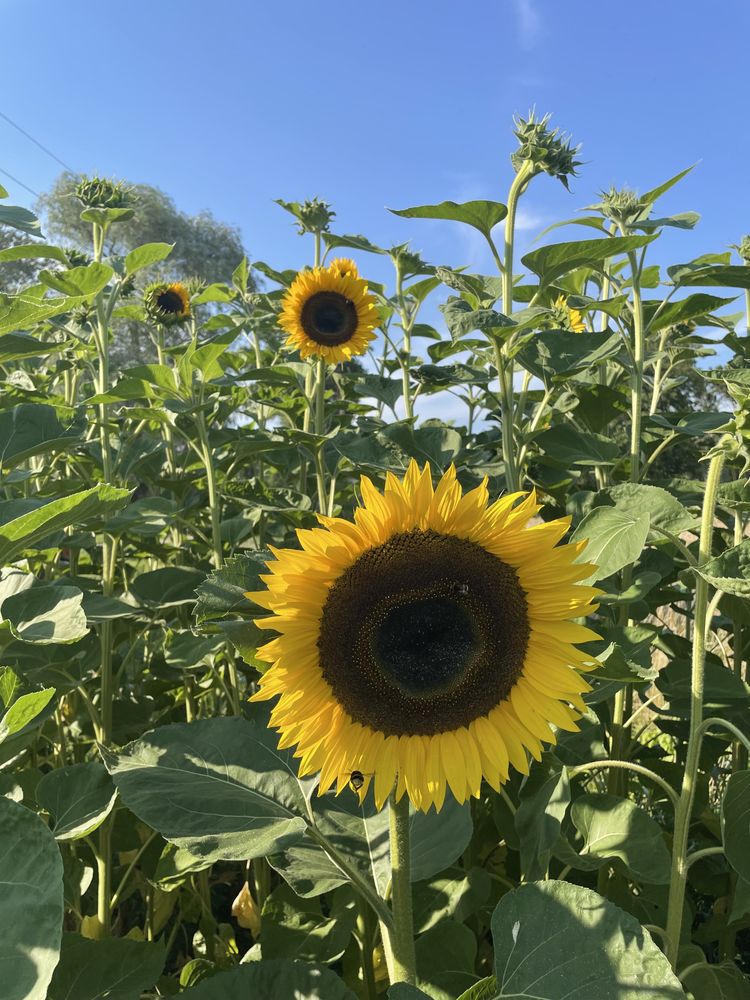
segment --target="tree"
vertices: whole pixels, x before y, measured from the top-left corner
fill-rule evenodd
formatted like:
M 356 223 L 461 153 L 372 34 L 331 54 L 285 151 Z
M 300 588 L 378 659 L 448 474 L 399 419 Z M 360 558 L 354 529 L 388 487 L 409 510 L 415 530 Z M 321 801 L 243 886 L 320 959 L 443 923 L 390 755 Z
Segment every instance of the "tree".
M 104 255 L 124 254 L 141 245 L 152 242 L 175 243 L 174 250 L 164 262 L 148 270 L 141 281 L 198 279 L 207 283 L 229 281 L 233 272 L 245 254 L 239 229 L 218 221 L 208 210 L 192 216 L 179 210 L 171 197 L 158 188 L 145 184 L 128 185 L 133 194 L 135 212 L 131 219 L 109 227 Z M 65 171 L 58 177 L 50 191 L 39 198 L 34 208 L 42 219 L 45 236 L 50 240 L 91 253 L 91 225 L 80 218 L 82 208 L 74 193 L 81 176 Z M 112 357 L 115 366 L 128 366 L 154 360 L 154 351 L 146 325 L 133 320 L 121 321 L 116 326 Z M 179 343 L 186 335 L 183 329 L 175 327 L 167 332 L 166 343 Z

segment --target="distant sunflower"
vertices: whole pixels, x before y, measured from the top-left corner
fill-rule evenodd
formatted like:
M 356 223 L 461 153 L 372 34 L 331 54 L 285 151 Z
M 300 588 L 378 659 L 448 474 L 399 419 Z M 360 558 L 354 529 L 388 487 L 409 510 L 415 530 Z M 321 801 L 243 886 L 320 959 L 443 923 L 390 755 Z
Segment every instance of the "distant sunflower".
M 191 317 L 190 294 L 188 288 L 181 282 L 155 283 L 146 288 L 144 292 L 144 305 L 147 313 L 152 320 L 167 325 L 172 325 L 183 322 Z
M 528 774 L 526 749 L 538 760 L 543 742 L 555 743 L 553 726 L 574 732 L 588 684 L 580 675 L 597 664 L 574 645 L 598 638 L 588 627 L 569 621 L 592 612 L 597 589 L 579 584 L 593 569 L 576 561 L 585 543 L 557 545 L 569 527 L 569 518 L 531 525 L 528 521 L 540 509 L 533 494 L 514 493 L 489 504 L 486 482 L 464 495 L 452 467 L 433 490 L 430 469 L 412 462 L 402 481 L 389 473 L 382 495 L 365 476 L 360 482 L 364 506 L 355 511 L 354 521 L 319 516 L 322 527 L 297 531 L 302 550 L 274 550 L 265 590 L 246 596 L 272 613 L 255 624 L 280 633 L 257 652 L 270 665 L 253 700 L 280 698 L 271 713 L 271 725 L 281 733 L 279 747 L 295 746 L 302 776 L 320 771 L 319 791 L 343 790 L 355 774 L 361 797 L 374 779 L 375 801 L 379 808 L 395 786 L 398 799 L 406 793 L 418 809 L 441 808 L 448 786 L 459 803 L 479 794 L 483 776 L 495 790 L 509 778 L 509 765 Z
M 364 353 L 374 336 L 373 331 L 379 319 L 374 296 L 369 293 L 366 281 L 361 278 L 353 261 L 339 257 L 327 266 L 300 272 L 285 295 L 278 323 L 287 333 L 287 347 L 298 349 L 303 359 L 313 356 L 321 357 L 331 363 L 349 360 L 352 356 Z
M 551 306 L 556 313 L 556 318 L 560 323 L 563 329 L 578 333 L 584 332 L 586 328 L 584 322 L 582 313 L 578 310 L 572 308 L 567 305 L 567 298 L 561 294 L 557 298 Z

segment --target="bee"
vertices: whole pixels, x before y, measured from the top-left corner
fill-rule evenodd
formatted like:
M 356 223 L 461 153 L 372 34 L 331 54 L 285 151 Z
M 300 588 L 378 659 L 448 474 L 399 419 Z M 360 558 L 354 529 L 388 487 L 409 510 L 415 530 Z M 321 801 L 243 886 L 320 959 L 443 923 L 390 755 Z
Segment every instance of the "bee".
M 357 769 L 351 772 L 349 780 L 350 787 L 356 792 L 360 791 L 364 785 L 366 777 L 372 777 L 371 774 L 366 775 Z

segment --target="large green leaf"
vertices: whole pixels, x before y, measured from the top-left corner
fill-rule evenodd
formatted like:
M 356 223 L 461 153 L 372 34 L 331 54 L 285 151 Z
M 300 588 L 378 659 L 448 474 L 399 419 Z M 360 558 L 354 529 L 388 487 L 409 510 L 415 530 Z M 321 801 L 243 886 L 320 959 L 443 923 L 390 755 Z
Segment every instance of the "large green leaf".
M 117 791 L 105 768 L 100 763 L 94 761 L 53 769 L 43 776 L 36 788 L 36 798 L 39 806 L 53 817 L 52 833 L 58 841 L 80 839 L 98 828 L 114 807 Z
M 393 214 L 408 218 L 420 218 L 462 222 L 475 228 L 488 238 L 493 228 L 507 216 L 507 209 L 505 205 L 498 202 L 483 200 L 475 200 L 462 203 L 447 201 L 436 204 L 417 206 L 399 210 L 390 209 Z
M 729 776 L 721 806 L 721 822 L 725 855 L 733 869 L 746 881 L 750 881 L 750 852 L 747 847 L 750 842 L 750 770 L 742 770 Z
M 626 566 L 635 562 L 643 549 L 649 532 L 650 520 L 648 512 L 639 514 L 626 512 L 614 507 L 598 507 L 590 511 L 579 524 L 571 538 L 572 542 L 588 540 L 581 559 L 594 564 L 597 568 L 590 578 L 592 581 L 606 578 Z
M 269 552 L 249 552 L 232 557 L 219 569 L 212 571 L 196 589 L 197 601 L 194 611 L 196 619 L 199 623 L 208 620 L 222 618 L 233 612 L 242 612 L 250 614 L 257 609 L 244 594 L 248 591 L 262 590 L 262 584 L 259 580 L 259 575 L 267 572 L 266 561 L 272 558 Z
M 63 250 L 59 247 L 52 245 L 36 243 L 7 247 L 0 251 L 0 263 L 15 261 L 25 259 L 54 259 L 68 267 L 68 259 Z
M 558 464 L 588 466 L 610 466 L 615 464 L 622 458 L 622 450 L 618 444 L 606 436 L 580 431 L 568 424 L 558 424 L 543 432 L 536 439 L 536 444 L 548 457 Z
M 696 526 L 696 517 L 687 510 L 674 496 L 664 489 L 643 484 L 623 483 L 606 490 L 606 495 L 613 500 L 617 510 L 631 517 L 637 517 L 643 514 L 648 514 L 651 528 L 661 528 L 675 535 Z
M 90 520 L 113 512 L 123 506 L 127 501 L 130 491 L 105 485 L 101 485 L 51 501 L 0 526 L 0 563 L 6 564 L 16 559 L 24 550 L 35 542 L 63 528 L 85 523 Z
M 249 718 L 217 718 L 167 726 L 145 734 L 118 753 L 102 747 L 103 760 L 128 808 L 168 840 L 201 859 L 245 860 L 270 854 L 300 840 L 306 827 L 307 807 L 290 752 L 277 750 L 278 736 L 267 728 L 268 714 L 264 707 L 253 706 Z
M 312 799 L 316 822 L 322 832 L 338 852 L 344 855 L 381 894 L 385 893 L 390 877 L 390 854 L 388 809 L 377 811 L 370 796 L 361 807 L 353 793 L 346 791 L 338 799 L 330 795 Z M 410 862 L 411 880 L 415 882 L 428 879 L 452 864 L 466 848 L 472 833 L 471 811 L 448 796 L 439 814 L 432 809 L 426 813 L 412 809 L 410 813 Z M 271 858 L 271 864 L 300 896 L 315 896 L 346 883 L 347 879 L 322 850 L 307 840 Z
M 40 690 L 21 695 L 15 699 L 0 720 L 0 743 L 13 736 L 35 723 L 39 725 L 49 712 L 45 711 L 56 693 L 54 687 Z
M 745 598 L 750 597 L 750 538 L 743 541 L 714 558 L 709 560 L 697 569 L 698 573 L 713 586 L 729 594 Z
M 188 1000 L 267 1000 L 346 1000 L 357 1000 L 356 996 L 346 985 L 339 975 L 320 966 L 299 962 L 272 959 L 260 962 L 249 962 L 227 971 L 223 971 L 184 991 L 179 996 Z
M 57 845 L 52 835 L 39 817 L 23 806 L 0 796 L 0 918 L 0 967 L 2 971 L 2 1000 L 45 1000 L 48 986 L 59 957 L 63 917 L 63 865 Z
M 51 288 L 73 297 L 91 298 L 107 285 L 114 273 L 111 267 L 100 262 L 93 262 L 87 265 L 70 268 L 64 271 L 54 271 L 42 270 L 39 274 L 39 281 Z
M 534 334 L 518 353 L 519 359 L 526 369 L 549 385 L 556 379 L 563 379 L 571 374 L 596 364 L 619 353 L 622 347 L 622 340 L 619 334 L 592 332 L 588 332 L 584 335 L 570 331 L 558 330 L 543 330 Z
M 526 884 L 504 896 L 496 908 L 492 918 L 498 1000 L 647 1000 L 685 1000 L 685 994 L 667 959 L 637 920 L 591 890 L 572 884 L 553 880 Z
M 571 808 L 571 817 L 584 842 L 579 854 L 585 857 L 603 860 L 619 859 L 633 877 L 651 884 L 667 884 L 670 877 L 670 855 L 663 838 L 660 827 L 650 815 L 630 800 L 607 794 L 593 793 L 576 798 Z
M 451 1000 L 476 982 L 475 968 L 477 948 L 477 941 L 474 933 L 465 925 L 452 920 L 444 920 L 417 937 L 415 945 L 418 982 L 434 1000 Z
M 144 604 L 162 608 L 194 603 L 196 599 L 196 588 L 205 580 L 205 574 L 200 570 L 190 567 L 171 567 L 167 566 L 141 574 L 131 581 L 131 592 Z
M 655 239 L 657 235 L 616 237 L 552 244 L 529 253 L 522 258 L 523 265 L 539 276 L 543 285 L 548 285 L 571 271 L 583 266 L 597 268 L 613 257 L 639 249 L 647 245 Z
M 570 791 L 567 771 L 553 754 L 543 754 L 541 762 L 532 768 L 528 779 L 521 790 L 520 801 L 514 820 L 521 847 L 521 866 L 526 880 L 534 880 L 545 876 L 554 845 L 560 836 L 561 824 L 570 801 Z
M 63 350 L 68 346 L 69 342 L 65 340 L 57 341 L 41 340 L 37 337 L 22 333 L 8 333 L 0 337 L 0 364 L 6 364 L 10 362 L 32 357 L 46 357 Z
M 140 1000 L 143 991 L 153 987 L 161 974 L 166 959 L 163 945 L 122 938 L 109 938 L 99 941 L 89 940 L 73 933 L 63 935 L 60 961 L 54 973 L 47 1000 Z
M 167 258 L 174 248 L 174 244 L 158 242 L 143 245 L 130 251 L 125 258 L 125 268 L 126 274 L 131 275 L 142 269 Z
M 61 425 L 54 408 L 43 404 L 31 403 L 24 403 L 0 412 L 0 466 L 8 469 L 30 458 L 56 451 L 70 450 L 73 442 L 79 440 L 80 435 L 77 429 L 66 429 Z
M 273 890 L 264 903 L 261 916 L 261 930 L 260 941 L 264 960 L 276 958 L 298 959 L 329 964 L 341 957 L 349 944 L 356 923 L 357 913 L 353 899 L 346 907 L 339 906 L 332 912 L 324 914 L 318 901 L 310 899 L 302 900 L 286 885 L 282 884 Z
M 3 616 L 10 622 L 11 633 L 20 640 L 31 643 L 75 643 L 88 633 L 86 617 L 82 607 L 83 593 L 79 588 L 65 584 L 55 585 L 50 584 L 31 588 L 6 598 L 3 604 Z

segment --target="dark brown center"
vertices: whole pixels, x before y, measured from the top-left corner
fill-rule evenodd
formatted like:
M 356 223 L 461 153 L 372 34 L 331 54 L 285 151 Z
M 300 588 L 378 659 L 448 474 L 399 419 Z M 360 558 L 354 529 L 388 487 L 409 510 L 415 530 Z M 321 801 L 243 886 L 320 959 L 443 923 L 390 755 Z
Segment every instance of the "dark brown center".
M 354 720 L 388 734 L 434 734 L 467 725 L 474 719 L 486 714 L 508 695 L 522 670 L 530 631 L 526 598 L 514 569 L 475 543 L 449 535 L 417 529 L 397 535 L 365 553 L 334 582 L 323 609 L 318 642 L 322 671 L 338 700 Z
M 175 291 L 170 289 L 163 292 L 157 297 L 157 305 L 162 312 L 169 314 L 180 314 L 184 309 L 184 305 L 182 297 Z
M 322 346 L 337 346 L 349 341 L 356 331 L 358 323 L 358 314 L 353 302 L 340 293 L 332 291 L 322 291 L 314 294 L 305 302 L 301 315 L 301 324 L 307 336 Z

